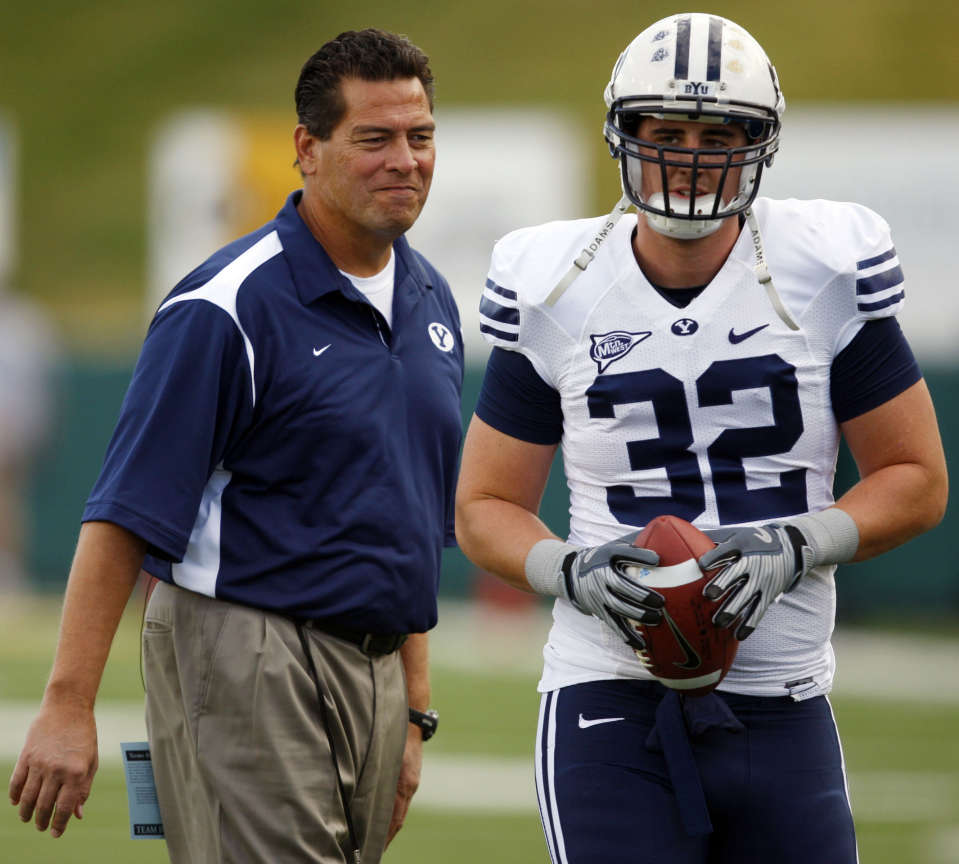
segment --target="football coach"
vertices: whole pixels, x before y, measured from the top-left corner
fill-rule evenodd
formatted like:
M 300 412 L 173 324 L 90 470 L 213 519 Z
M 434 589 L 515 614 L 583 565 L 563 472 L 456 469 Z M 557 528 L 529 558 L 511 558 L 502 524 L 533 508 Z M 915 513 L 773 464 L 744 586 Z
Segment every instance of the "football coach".
M 434 166 L 433 80 L 426 55 L 404 37 L 370 29 L 340 34 L 308 59 L 296 85 L 295 154 L 303 182 L 271 222 L 213 254 L 172 289 L 152 321 L 97 482 L 88 501 L 69 579 L 53 671 L 9 784 L 20 817 L 59 838 L 72 814 L 81 817 L 98 762 L 94 701 L 112 639 L 141 568 L 158 580 L 146 612 L 143 641 L 147 724 L 162 819 L 172 862 L 377 862 L 402 822 L 419 779 L 423 741 L 436 729 L 429 703 L 426 632 L 435 625 L 441 548 L 452 543 L 452 501 L 461 431 L 462 337 L 457 309 L 446 280 L 403 238 L 426 202 Z

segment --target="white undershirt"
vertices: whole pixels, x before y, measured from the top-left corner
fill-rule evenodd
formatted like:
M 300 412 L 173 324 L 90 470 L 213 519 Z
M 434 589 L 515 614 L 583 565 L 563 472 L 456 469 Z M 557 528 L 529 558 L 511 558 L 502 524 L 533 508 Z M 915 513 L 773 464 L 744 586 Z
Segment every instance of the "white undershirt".
M 392 306 L 395 271 L 395 256 L 391 247 L 389 261 L 382 271 L 369 277 L 361 277 L 339 270 L 342 274 L 348 278 L 358 291 L 365 295 L 370 302 L 384 317 L 388 325 L 392 328 Z

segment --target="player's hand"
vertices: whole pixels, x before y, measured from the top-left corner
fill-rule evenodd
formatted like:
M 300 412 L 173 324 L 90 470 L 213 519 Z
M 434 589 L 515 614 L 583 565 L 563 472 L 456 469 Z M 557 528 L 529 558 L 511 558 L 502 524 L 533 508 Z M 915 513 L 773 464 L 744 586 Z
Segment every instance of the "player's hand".
M 703 594 L 713 601 L 727 593 L 726 599 L 712 619 L 717 626 L 730 627 L 738 620 L 740 624 L 735 634 L 737 639 L 743 640 L 751 634 L 770 605 L 784 593 L 792 590 L 800 579 L 813 566 L 813 552 L 806 538 L 798 528 L 788 524 L 771 523 L 760 526 L 716 529 L 704 531 L 718 545 L 698 559 L 702 570 L 724 568 L 705 586 Z
M 560 584 L 563 594 L 579 611 L 596 616 L 633 645 L 639 638 L 634 629 L 626 625 L 624 619 L 632 619 L 650 624 L 657 624 L 662 618 L 663 597 L 626 575 L 626 566 L 657 566 L 660 557 L 652 550 L 631 546 L 639 531 L 598 546 L 585 548 L 567 555 L 562 565 L 563 579 Z
M 404 823 L 412 798 L 419 786 L 421 774 L 423 741 L 421 729 L 413 724 L 409 724 L 407 739 L 404 751 L 400 775 L 398 780 L 395 800 L 387 837 L 387 846 L 391 842 Z
M 82 818 L 82 807 L 89 794 L 98 763 L 96 726 L 92 709 L 63 703 L 49 704 L 45 702 L 39 714 L 29 728 L 26 739 L 10 781 L 9 791 L 11 803 L 19 808 L 19 817 L 26 823 L 34 816 L 37 829 L 44 832 L 49 825 L 52 837 L 59 837 L 65 830 L 71 815 Z

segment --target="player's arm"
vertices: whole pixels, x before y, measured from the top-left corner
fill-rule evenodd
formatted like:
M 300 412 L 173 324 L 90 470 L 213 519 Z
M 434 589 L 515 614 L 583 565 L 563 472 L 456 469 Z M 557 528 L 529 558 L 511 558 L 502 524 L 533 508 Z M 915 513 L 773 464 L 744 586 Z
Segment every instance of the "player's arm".
M 461 550 L 478 566 L 501 577 L 515 587 L 532 592 L 525 574 L 525 562 L 531 548 L 541 539 L 559 540 L 537 516 L 557 445 L 532 443 L 503 433 L 474 415 L 468 429 L 464 445 L 456 498 L 456 536 Z
M 723 627 L 739 620 L 738 638 L 748 637 L 769 605 L 784 591 L 789 591 L 812 566 L 868 559 L 897 546 L 938 524 L 944 514 L 948 484 L 943 451 L 931 398 L 907 343 L 894 319 L 867 322 L 832 365 L 832 406 L 860 472 L 860 481 L 831 508 L 771 523 L 756 529 L 722 529 L 707 532 L 720 545 L 699 560 L 703 568 L 728 564 L 706 589 L 707 595 L 717 597 L 732 588 L 715 620 Z
M 841 424 L 841 430 L 859 470 L 861 479 L 839 499 L 836 505 L 852 517 L 859 529 L 859 545 L 852 561 L 866 560 L 900 545 L 937 525 L 944 516 L 948 492 L 948 478 L 944 453 L 933 404 L 923 379 L 885 403 Z
M 457 538 L 461 549 L 477 566 L 499 575 L 517 588 L 566 599 L 583 614 L 595 616 L 633 643 L 636 637 L 622 624 L 625 617 L 656 624 L 661 618 L 662 597 L 628 578 L 618 564 L 657 565 L 657 553 L 631 546 L 638 531 L 596 547 L 577 547 L 559 540 L 537 516 L 556 446 L 532 443 L 504 434 L 474 415 L 466 437 L 457 494 L 456 522 Z
M 31 725 L 9 785 L 11 804 L 18 805 L 20 818 L 26 822 L 34 815 L 38 830 L 45 830 L 50 824 L 53 837 L 62 835 L 72 814 L 82 819 L 82 805 L 88 796 L 97 766 L 97 736 L 93 710 L 96 694 L 119 621 L 137 579 L 146 549 L 145 542 L 125 529 L 109 522 L 87 522 L 82 526 L 68 582 L 54 663 L 38 715 Z

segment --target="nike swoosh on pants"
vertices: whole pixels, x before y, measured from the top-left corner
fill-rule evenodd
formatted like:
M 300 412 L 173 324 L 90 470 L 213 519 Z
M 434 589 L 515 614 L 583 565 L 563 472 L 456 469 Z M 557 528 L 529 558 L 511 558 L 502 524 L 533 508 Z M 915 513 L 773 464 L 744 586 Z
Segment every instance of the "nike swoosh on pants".
M 587 719 L 580 713 L 578 720 L 578 725 L 580 729 L 585 729 L 597 725 L 611 723 L 621 721 L 625 719 L 624 717 L 612 717 L 591 719 Z

